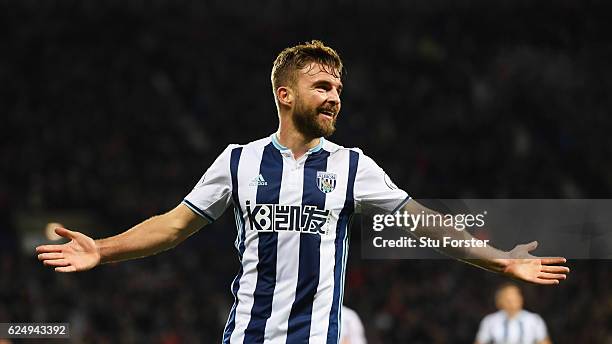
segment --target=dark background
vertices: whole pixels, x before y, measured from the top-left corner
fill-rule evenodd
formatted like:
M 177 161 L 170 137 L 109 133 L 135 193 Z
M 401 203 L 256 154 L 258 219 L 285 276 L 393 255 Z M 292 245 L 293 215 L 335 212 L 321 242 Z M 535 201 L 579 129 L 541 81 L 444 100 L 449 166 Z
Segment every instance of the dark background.
M 232 300 L 228 287 L 239 266 L 233 247 L 235 232 L 230 214 L 173 250 L 145 260 L 103 266 L 86 273 L 63 275 L 44 268 L 24 246 L 27 230 L 26 219 L 55 221 L 68 211 L 97 225 L 76 229 L 95 237 L 113 234 L 177 205 L 227 143 L 246 143 L 276 131 L 277 121 L 269 79 L 272 62 L 283 47 L 319 38 L 342 54 L 348 73 L 344 79 L 343 108 L 333 142 L 358 147 L 376 160 L 399 185 L 415 198 L 609 198 L 612 190 L 612 129 L 611 5 L 605 1 L 412 1 L 381 3 L 369 1 L 263 1 L 239 3 L 232 1 L 26 1 L 0 2 L 0 322 L 70 321 L 76 343 L 218 343 Z M 361 315 L 370 343 L 472 343 L 480 318 L 494 310 L 492 292 L 504 279 L 454 261 L 393 261 L 361 259 L 355 229 L 344 301 Z M 527 308 L 543 315 L 555 343 L 612 343 L 612 277 L 609 261 L 570 261 L 571 277 L 556 288 L 523 285 Z

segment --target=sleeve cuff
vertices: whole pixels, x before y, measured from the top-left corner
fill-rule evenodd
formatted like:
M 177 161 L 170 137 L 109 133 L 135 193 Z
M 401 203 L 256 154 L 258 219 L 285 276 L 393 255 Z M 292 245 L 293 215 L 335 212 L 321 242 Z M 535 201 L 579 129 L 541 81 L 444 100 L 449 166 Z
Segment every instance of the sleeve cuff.
M 409 196 L 407 196 L 396 208 L 395 207 L 391 213 L 391 214 L 395 214 L 396 213 L 402 208 L 410 201 L 411 197 Z
M 191 210 L 211 223 L 215 221 L 215 219 L 204 211 L 200 209 L 192 203 L 186 199 L 185 199 L 181 202 L 184 204 L 191 209 Z

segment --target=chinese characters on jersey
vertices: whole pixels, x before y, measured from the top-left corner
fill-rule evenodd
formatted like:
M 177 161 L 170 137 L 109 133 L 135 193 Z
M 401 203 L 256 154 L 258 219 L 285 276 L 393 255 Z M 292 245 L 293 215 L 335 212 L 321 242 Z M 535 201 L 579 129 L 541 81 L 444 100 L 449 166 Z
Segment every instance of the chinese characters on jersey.
M 251 205 L 251 201 L 246 201 L 247 216 L 252 230 L 256 230 L 259 232 L 274 232 L 289 231 L 324 235 L 328 233 L 328 226 L 330 210 L 319 209 L 315 206 L 307 205 L 290 205 L 268 204 L 261 204 Z

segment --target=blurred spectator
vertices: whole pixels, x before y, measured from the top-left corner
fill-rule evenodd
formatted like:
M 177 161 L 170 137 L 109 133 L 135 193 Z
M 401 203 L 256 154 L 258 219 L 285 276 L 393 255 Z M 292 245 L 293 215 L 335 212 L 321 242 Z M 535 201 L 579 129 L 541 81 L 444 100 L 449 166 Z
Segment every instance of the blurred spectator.
M 504 284 L 497 289 L 495 295 L 496 306 L 499 310 L 497 312 L 487 315 L 481 322 L 476 338 L 475 344 L 484 344 L 488 343 L 495 344 L 526 343 L 547 344 L 551 344 L 546 325 L 543 319 L 538 314 L 527 311 L 523 309 L 523 300 L 519 287 L 513 284 Z
M 347 307 L 343 305 L 342 308 L 341 331 L 340 344 L 367 344 L 363 325 L 359 316 L 354 310 Z

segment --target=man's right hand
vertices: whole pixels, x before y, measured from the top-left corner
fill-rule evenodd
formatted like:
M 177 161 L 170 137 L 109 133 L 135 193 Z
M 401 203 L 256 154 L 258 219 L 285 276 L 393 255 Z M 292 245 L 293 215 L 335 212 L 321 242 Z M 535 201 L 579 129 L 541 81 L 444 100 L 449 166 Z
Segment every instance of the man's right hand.
M 67 243 L 59 245 L 42 245 L 37 247 L 38 259 L 48 266 L 53 266 L 57 272 L 72 272 L 83 271 L 91 269 L 100 263 L 100 254 L 97 245 L 93 239 L 81 233 L 62 228 L 56 228 L 55 231 L 58 235 L 71 240 Z
M 174 247 L 201 228 L 208 224 L 207 220 L 196 213 L 183 203 L 165 214 L 154 216 L 121 233 L 111 237 L 95 240 L 81 233 L 62 228 L 56 228 L 55 233 L 71 241 L 61 245 L 43 245 L 36 248 L 38 259 L 48 266 L 53 266 L 57 272 L 72 272 L 89 270 L 100 264 L 115 262 L 151 256 Z

